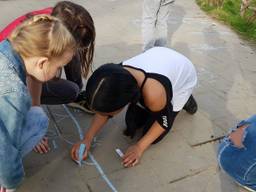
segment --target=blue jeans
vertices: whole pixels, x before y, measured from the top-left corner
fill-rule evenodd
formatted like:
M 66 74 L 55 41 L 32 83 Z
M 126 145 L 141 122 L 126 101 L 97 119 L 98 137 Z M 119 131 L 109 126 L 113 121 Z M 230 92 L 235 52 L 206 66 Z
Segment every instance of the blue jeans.
M 244 129 L 244 134 L 242 139 L 243 147 L 240 148 L 234 145 L 227 135 L 221 143 L 218 150 L 218 160 L 221 167 L 224 171 L 239 183 L 244 186 L 246 186 L 256 191 L 256 115 L 254 115 L 248 119 L 241 121 L 235 128 L 230 131 L 232 131 L 243 125 L 248 125 L 248 127 Z
M 41 140 L 46 134 L 48 126 L 49 121 L 47 116 L 41 107 L 34 106 L 33 108 L 32 106 L 27 115 L 27 123 L 24 129 L 23 128 L 23 132 L 21 140 L 22 146 L 20 150 L 21 150 L 21 153 L 22 157 L 23 157 L 33 150 L 33 149 Z
M 24 126 L 22 130 L 21 139 L 20 137 L 21 144 L 18 150 L 20 155 L 15 158 L 9 158 L 12 159 L 16 159 L 16 161 L 21 161 L 22 158 L 26 155 L 33 150 L 33 149 L 45 135 L 47 131 L 48 123 L 49 121 L 47 115 L 46 115 L 41 107 L 31 107 L 26 116 L 26 120 L 25 127 Z M 13 175 L 12 171 L 6 171 L 8 172 L 1 173 L 0 182 L 0 186 L 5 184 L 6 178 L 10 178 L 10 175 Z M 1 148 L 1 146 L 0 145 L 1 154 L 2 154 L 9 157 L 15 154 L 12 154 L 8 153 L 5 148 Z M 14 166 L 18 163 L 12 161 L 8 161 L 9 165 L 4 165 L 8 167 Z M 17 165 L 15 169 L 19 170 L 24 168 L 23 167 L 21 163 L 18 168 Z M 8 179 L 8 185 L 12 186 L 12 181 Z M 16 180 L 20 180 L 23 178 L 19 178 L 15 177 L 14 179 Z

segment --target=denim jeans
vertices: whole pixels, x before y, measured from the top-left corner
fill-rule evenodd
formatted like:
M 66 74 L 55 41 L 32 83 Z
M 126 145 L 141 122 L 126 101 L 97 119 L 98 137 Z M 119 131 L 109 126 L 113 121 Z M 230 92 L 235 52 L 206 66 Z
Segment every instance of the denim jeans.
M 230 130 L 233 131 L 239 127 L 245 125 L 249 126 L 244 130 L 244 134 L 242 139 L 243 147 L 239 147 L 235 146 L 228 136 L 224 138 L 219 147 L 218 152 L 218 160 L 221 167 L 224 171 L 239 183 L 244 186 L 246 186 L 256 191 L 256 115 L 254 115 L 248 119 L 241 121 L 234 129 Z
M 22 146 L 20 150 L 21 152 L 21 156 L 23 157 L 33 150 L 33 149 L 40 141 L 46 134 L 48 126 L 48 123 L 49 121 L 47 116 L 41 107 L 34 106 L 33 108 L 32 106 L 27 115 L 27 122 L 25 127 L 23 130 L 22 136 L 21 140 Z
M 20 153 L 20 157 L 21 159 L 26 155 L 33 150 L 33 149 L 45 135 L 47 131 L 48 123 L 48 118 L 41 107 L 37 107 L 35 106 L 30 109 L 26 116 L 26 122 L 25 126 L 22 130 L 21 138 L 21 144 L 19 149 Z M 5 183 L 6 179 L 7 178 L 14 173 L 8 172 L 2 173 L 1 172 L 0 181 L 0 186 Z M 9 154 L 8 151 L 6 151 L 1 153 L 1 154 L 5 153 L 7 157 L 9 157 L 13 154 Z M 15 165 L 16 162 L 9 161 L 8 163 L 12 164 L 10 165 Z M 23 169 L 23 167 L 16 167 L 16 169 Z M 0 147 L 0 150 L 3 151 L 6 149 Z M 23 178 L 15 178 L 15 180 L 20 180 Z M 12 181 L 8 180 L 9 184 L 10 183 Z M 7 166 L 8 168 L 8 165 L 4 165 Z M 14 158 L 9 158 L 12 159 Z

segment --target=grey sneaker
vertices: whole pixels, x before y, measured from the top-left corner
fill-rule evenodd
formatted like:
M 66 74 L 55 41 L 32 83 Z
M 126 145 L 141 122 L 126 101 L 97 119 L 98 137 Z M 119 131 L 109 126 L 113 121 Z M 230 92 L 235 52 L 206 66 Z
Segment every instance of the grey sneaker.
M 81 91 L 83 92 L 80 92 L 77 98 L 74 102 L 67 104 L 67 106 L 74 108 L 79 109 L 89 114 L 94 114 L 96 113 L 91 110 L 90 109 L 86 102 L 86 96 L 85 91 Z
M 85 101 L 81 101 L 79 102 L 75 102 L 67 104 L 67 106 L 78 109 L 80 109 L 80 110 L 85 112 L 89 114 L 95 114 L 95 112 L 91 111 L 87 105 Z

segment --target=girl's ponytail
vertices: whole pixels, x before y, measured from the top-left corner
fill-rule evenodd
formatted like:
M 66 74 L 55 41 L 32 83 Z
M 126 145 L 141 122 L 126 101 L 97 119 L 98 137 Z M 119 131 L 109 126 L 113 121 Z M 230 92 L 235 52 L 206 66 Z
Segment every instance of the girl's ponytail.
M 66 50 L 75 51 L 75 41 L 73 37 L 60 20 L 55 17 L 47 15 L 37 15 L 32 17 L 25 21 L 12 32 L 8 38 L 11 43 L 13 47 L 19 54 L 25 58 L 38 56 L 42 56 L 46 57 L 50 59 L 54 57 L 61 57 Z

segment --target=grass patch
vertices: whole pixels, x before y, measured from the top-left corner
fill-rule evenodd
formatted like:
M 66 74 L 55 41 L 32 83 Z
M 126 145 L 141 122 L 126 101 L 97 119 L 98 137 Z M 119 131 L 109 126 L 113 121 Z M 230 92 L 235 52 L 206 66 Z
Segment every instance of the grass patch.
M 201 9 L 205 11 L 215 18 L 216 18 L 224 22 L 229 25 L 236 31 L 243 35 L 245 37 L 252 39 L 256 41 L 256 22 L 248 22 L 248 18 L 253 14 L 252 11 L 247 11 L 245 15 L 245 17 L 241 17 L 240 14 L 240 6 L 241 1 L 239 0 L 224 0 L 224 4 L 220 7 L 212 6 L 207 3 L 207 0 L 196 0 L 197 4 L 201 7 Z M 251 5 L 256 7 L 256 0 L 254 0 Z

